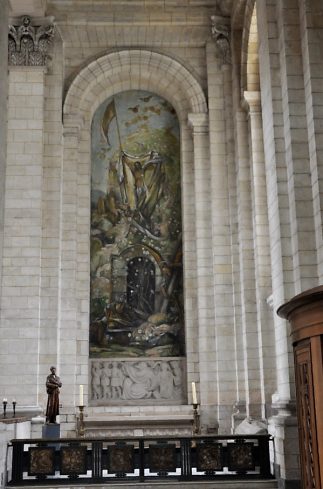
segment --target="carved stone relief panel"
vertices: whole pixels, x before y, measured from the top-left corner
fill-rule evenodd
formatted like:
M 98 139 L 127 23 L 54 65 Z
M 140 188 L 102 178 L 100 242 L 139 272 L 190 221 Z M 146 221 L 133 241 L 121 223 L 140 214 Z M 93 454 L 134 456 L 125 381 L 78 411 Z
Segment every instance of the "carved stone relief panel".
M 183 385 L 184 381 L 184 358 L 163 358 L 151 360 L 143 359 L 133 359 L 129 360 L 121 359 L 94 359 L 90 360 L 90 377 L 91 381 L 90 390 L 90 400 L 92 405 L 101 405 L 126 403 L 131 404 L 177 404 L 185 402 Z

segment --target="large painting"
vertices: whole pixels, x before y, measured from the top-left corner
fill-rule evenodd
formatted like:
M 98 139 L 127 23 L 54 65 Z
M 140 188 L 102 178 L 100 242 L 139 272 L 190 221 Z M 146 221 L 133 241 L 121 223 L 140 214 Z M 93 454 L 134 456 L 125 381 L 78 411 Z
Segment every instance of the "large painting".
M 108 99 L 97 110 L 92 121 L 91 253 L 90 355 L 97 358 L 122 357 L 175 357 L 184 355 L 184 335 L 181 210 L 180 144 L 178 119 L 175 110 L 167 101 L 152 93 L 132 90 L 120 93 Z

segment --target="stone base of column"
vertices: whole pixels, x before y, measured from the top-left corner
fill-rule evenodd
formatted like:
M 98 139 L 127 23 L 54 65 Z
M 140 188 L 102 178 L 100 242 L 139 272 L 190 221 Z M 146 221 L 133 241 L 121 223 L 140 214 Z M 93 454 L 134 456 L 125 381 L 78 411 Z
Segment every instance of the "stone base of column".
M 199 408 L 200 416 L 201 434 L 218 434 L 219 427 L 218 416 L 218 409 L 216 405 L 201 405 Z
M 301 489 L 299 458 L 299 448 L 297 420 L 295 412 L 295 403 L 291 402 L 276 402 L 272 407 L 279 412 L 269 419 L 268 430 L 273 437 L 274 441 L 270 448 L 270 455 L 272 467 L 275 477 L 278 481 L 278 485 L 279 489 Z

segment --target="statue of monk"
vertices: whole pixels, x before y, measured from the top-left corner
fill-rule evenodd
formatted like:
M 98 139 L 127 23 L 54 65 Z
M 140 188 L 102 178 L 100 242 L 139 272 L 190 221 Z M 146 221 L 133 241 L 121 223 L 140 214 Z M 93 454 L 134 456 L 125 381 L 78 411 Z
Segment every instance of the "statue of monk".
M 59 413 L 59 389 L 62 385 L 60 378 L 56 374 L 56 368 L 53 366 L 50 368 L 51 374 L 47 376 L 46 382 L 46 386 L 48 397 L 46 412 L 46 423 L 56 423 L 56 417 Z

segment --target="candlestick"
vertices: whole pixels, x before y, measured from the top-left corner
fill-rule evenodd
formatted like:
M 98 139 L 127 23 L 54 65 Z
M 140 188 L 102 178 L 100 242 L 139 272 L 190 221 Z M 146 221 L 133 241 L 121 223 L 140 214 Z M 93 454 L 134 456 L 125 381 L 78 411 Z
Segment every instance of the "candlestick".
M 193 404 L 197 404 L 197 397 L 196 390 L 196 386 L 195 382 L 192 382 L 192 398 Z
M 80 406 L 84 406 L 83 391 L 83 385 L 80 385 L 79 388 L 79 404 Z
M 14 398 L 12 402 L 13 408 L 13 417 L 15 417 L 16 411 L 16 404 L 17 404 L 15 399 Z
M 84 435 L 84 407 L 85 406 L 81 405 L 79 407 L 79 416 L 77 420 L 77 434 L 78 436 L 83 437 Z
M 3 416 L 5 419 L 6 415 L 7 399 L 8 398 L 4 398 L 3 401 Z
M 200 416 L 198 412 L 198 405 L 197 403 L 193 403 L 193 435 L 199 435 L 200 433 Z

